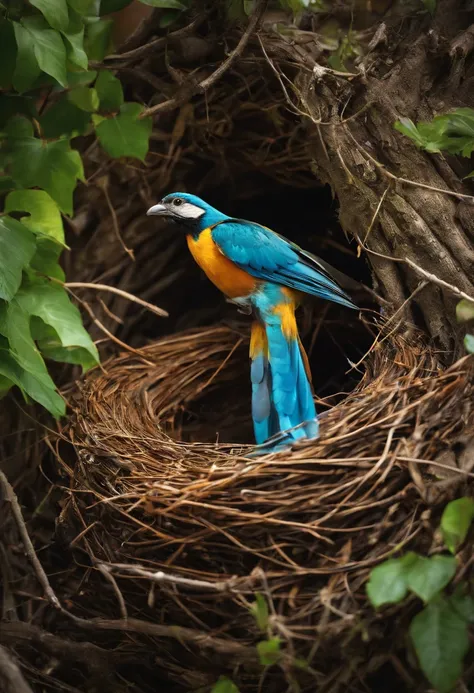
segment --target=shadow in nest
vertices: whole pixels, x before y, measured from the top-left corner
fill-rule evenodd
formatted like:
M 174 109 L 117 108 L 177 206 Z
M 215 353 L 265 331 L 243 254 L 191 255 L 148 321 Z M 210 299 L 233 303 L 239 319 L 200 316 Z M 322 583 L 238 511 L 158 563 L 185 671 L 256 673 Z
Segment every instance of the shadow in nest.
M 297 444 L 292 451 L 250 461 L 241 457 L 247 448 L 240 444 L 194 442 L 196 430 L 188 412 L 205 405 L 220 413 L 221 421 L 245 416 L 235 395 L 246 371 L 247 330 L 213 327 L 171 336 L 131 354 L 123 354 L 89 376 L 76 396 L 74 421 L 54 443 L 58 460 L 70 481 L 58 527 L 58 544 L 72 545 L 77 556 L 73 582 L 81 587 L 68 593 L 70 607 L 77 616 L 96 617 L 94 634 L 106 648 L 119 649 L 133 642 L 137 662 L 141 648 L 147 657 L 141 665 L 139 690 L 148 692 L 158 677 L 172 691 L 208 690 L 221 673 L 232 677 L 241 691 L 361 691 L 374 681 L 384 680 L 383 690 L 426 690 L 415 665 L 406 656 L 405 630 L 416 606 L 412 602 L 388 608 L 382 618 L 367 605 L 364 586 L 371 568 L 396 550 L 437 551 L 436 529 L 445 502 L 466 489 L 474 477 L 463 442 L 474 421 L 471 363 L 466 358 L 440 374 L 435 355 L 423 346 L 383 333 L 364 362 L 364 376 L 353 392 L 322 416 L 321 439 Z M 257 658 L 256 643 L 263 638 L 250 609 L 257 592 L 263 594 L 269 609 L 267 632 L 281 639 L 283 653 L 276 666 L 263 670 Z M 136 667 L 121 667 L 120 676 L 131 685 L 137 682 Z M 210 441 L 215 419 L 208 425 Z

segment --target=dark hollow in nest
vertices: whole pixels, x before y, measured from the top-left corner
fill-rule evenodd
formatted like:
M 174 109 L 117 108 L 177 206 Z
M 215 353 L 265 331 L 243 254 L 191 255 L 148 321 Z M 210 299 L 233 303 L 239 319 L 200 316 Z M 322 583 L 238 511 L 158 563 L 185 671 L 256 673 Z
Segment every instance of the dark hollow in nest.
M 224 428 L 227 417 L 246 416 L 234 395 L 247 370 L 247 333 L 222 326 L 181 333 L 110 361 L 87 378 L 76 400 L 73 424 L 64 432 L 76 451 L 75 461 L 63 437 L 57 441 L 57 454 L 71 482 L 59 524 L 62 537 L 78 551 L 76 570 L 78 591 L 69 597 L 74 614 L 128 620 L 101 626 L 112 648 L 132 647 L 141 666 L 121 670 L 122 680 L 147 692 L 159 677 L 171 691 L 195 691 L 214 683 L 219 673 L 230 675 L 243 691 L 286 692 L 296 679 L 303 691 L 358 691 L 383 680 L 384 690 L 425 689 L 414 661 L 406 657 L 406 629 L 417 603 L 393 607 L 380 617 L 367 604 L 364 586 L 371 568 L 396 550 L 436 551 L 439 546 L 435 529 L 446 501 L 465 490 L 472 477 L 462 440 L 474 422 L 472 379 L 467 358 L 439 374 L 435 356 L 418 341 L 418 346 L 398 336 L 381 337 L 364 362 L 365 374 L 355 390 L 321 418 L 321 439 L 298 445 L 290 452 L 250 461 L 241 456 L 247 448 L 238 445 L 195 442 L 189 411 L 198 409 L 200 401 L 213 402 Z M 269 633 L 281 639 L 284 654 L 278 665 L 263 672 L 254 645 L 263 638 L 249 609 L 259 591 L 269 604 Z M 308 661 L 301 669 L 294 658 Z

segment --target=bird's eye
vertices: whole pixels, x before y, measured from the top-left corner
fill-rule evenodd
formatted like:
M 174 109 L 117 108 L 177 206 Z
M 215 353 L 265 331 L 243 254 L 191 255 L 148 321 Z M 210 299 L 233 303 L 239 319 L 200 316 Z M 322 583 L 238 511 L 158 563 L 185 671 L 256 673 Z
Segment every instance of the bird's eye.
M 173 200 L 173 204 L 176 206 L 180 206 L 183 202 L 184 201 L 180 198 L 176 198 Z

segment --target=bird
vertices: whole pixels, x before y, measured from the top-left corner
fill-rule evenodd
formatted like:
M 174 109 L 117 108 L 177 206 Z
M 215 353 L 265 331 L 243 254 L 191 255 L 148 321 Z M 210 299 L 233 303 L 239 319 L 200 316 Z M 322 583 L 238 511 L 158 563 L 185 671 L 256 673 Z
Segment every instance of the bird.
M 253 316 L 250 340 L 251 409 L 256 443 L 271 452 L 293 445 L 296 440 L 318 438 L 319 426 L 314 402 L 311 373 L 307 356 L 298 333 L 295 311 L 306 293 L 355 310 L 356 306 L 340 285 L 346 276 L 289 240 L 261 224 L 226 215 L 195 195 L 182 192 L 175 192 L 167 195 L 157 204 L 148 209 L 147 215 L 164 217 L 179 227 L 186 237 L 188 247 L 194 259 L 214 285 L 243 312 Z

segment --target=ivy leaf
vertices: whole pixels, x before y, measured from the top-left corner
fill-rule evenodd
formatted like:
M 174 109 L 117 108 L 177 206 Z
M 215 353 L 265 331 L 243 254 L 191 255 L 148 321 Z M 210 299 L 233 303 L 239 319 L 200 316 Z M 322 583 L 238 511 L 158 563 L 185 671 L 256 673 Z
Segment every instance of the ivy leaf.
M 470 301 L 466 299 L 462 299 L 456 306 L 456 315 L 457 321 L 461 323 L 470 321 L 474 319 L 474 302 Z
M 59 258 L 63 248 L 55 241 L 47 237 L 38 237 L 36 251 L 30 263 L 30 267 L 43 275 L 57 279 L 64 283 L 65 276 L 63 271 L 59 264 Z
M 84 46 L 86 52 L 90 60 L 100 62 L 111 51 L 111 41 L 113 24 L 113 20 L 105 20 L 99 19 L 88 24 L 85 35 Z
M 466 351 L 470 354 L 474 354 L 474 335 L 468 334 L 464 336 L 464 344 Z
M 267 602 L 264 596 L 260 593 L 255 593 L 256 600 L 254 604 L 252 604 L 250 608 L 251 612 L 255 618 L 258 626 L 261 631 L 266 632 L 268 624 L 268 619 L 269 615 Z
M 29 32 L 20 24 L 14 21 L 14 31 L 17 48 L 17 57 L 15 70 L 13 76 L 13 86 L 18 92 L 22 93 L 28 90 L 36 80 L 40 74 L 41 70 L 36 57 L 33 44 Z
M 409 569 L 407 576 L 407 584 L 408 588 L 426 603 L 428 602 L 436 595 L 449 583 L 456 571 L 456 560 L 454 557 L 438 555 L 430 558 L 418 556 Z
M 470 624 L 474 623 L 474 599 L 471 595 L 466 593 L 466 583 L 462 583 L 456 587 L 455 591 L 448 599 L 454 610 L 465 620 Z
M 83 16 L 91 14 L 92 7 L 95 3 L 95 0 L 68 0 L 69 7 L 79 14 Z
M 69 21 L 68 10 L 66 0 L 30 0 L 30 4 L 37 8 L 43 15 L 45 19 L 52 28 L 61 31 L 67 30 Z
M 164 12 L 160 17 L 159 24 L 159 28 L 164 29 L 169 27 L 181 16 L 181 11 L 177 10 L 169 10 Z
M 44 190 L 17 190 L 10 193 L 5 200 L 5 212 L 28 212 L 30 216 L 21 217 L 22 224 L 35 234 L 43 234 L 57 240 L 60 244 L 64 244 L 64 231 L 60 212 L 54 200 Z
M 124 103 L 118 115 L 105 119 L 92 118 L 96 124 L 96 132 L 101 145 L 109 155 L 115 158 L 126 157 L 133 157 L 143 161 L 148 151 L 148 145 L 152 127 L 152 118 L 139 118 L 144 108 L 138 103 Z
M 118 111 L 124 102 L 123 89 L 120 81 L 109 71 L 104 70 L 100 72 L 94 85 L 98 95 L 100 103 L 100 111 L 107 112 Z
M 239 693 L 239 689 L 237 687 L 233 682 L 233 681 L 225 676 L 221 676 L 217 682 L 212 688 L 211 693 Z
M 401 558 L 387 560 L 377 566 L 371 571 L 369 580 L 366 586 L 367 595 L 372 605 L 376 608 L 385 604 L 391 604 L 400 602 L 405 598 L 408 589 L 407 580 L 408 572 L 411 566 L 418 560 L 418 556 L 411 551 Z
M 0 375 L 7 380 L 17 386 L 32 399 L 38 402 L 54 415 L 52 416 L 59 417 L 65 414 L 65 405 L 64 401 L 53 387 L 45 386 L 41 380 L 37 378 L 35 374 L 27 372 L 18 364 L 13 355 L 8 349 L 0 348 Z
M 67 347 L 63 346 L 56 331 L 39 318 L 33 317 L 31 320 L 31 330 L 33 338 L 37 343 L 43 357 L 54 361 L 76 365 L 81 365 L 84 372 L 97 365 L 96 359 L 85 348 L 71 346 Z
M 27 267 L 35 252 L 35 240 L 33 234 L 22 224 L 18 221 L 8 216 L 0 216 L 0 299 L 10 301 L 17 292 L 21 284 L 23 269 Z
M 279 661 L 281 653 L 281 640 L 278 638 L 274 638 L 257 643 L 257 650 L 260 662 L 264 666 L 270 666 L 275 664 Z
M 15 69 L 17 57 L 17 44 L 15 38 L 14 27 L 11 21 L 4 18 L 0 20 L 0 89 L 9 89 L 12 83 L 13 76 Z
M 84 48 L 84 26 L 83 22 L 78 15 L 71 12 L 71 14 L 67 31 L 63 31 L 63 36 L 66 43 L 67 53 L 67 57 L 70 62 L 83 70 L 87 70 L 88 64 L 88 58 Z
M 60 34 L 55 29 L 49 29 L 45 21 L 40 17 L 31 16 L 22 19 L 22 24 L 29 34 L 32 42 L 35 56 L 39 66 L 43 72 L 50 75 L 64 87 L 67 87 L 66 58 L 66 50 Z
M 73 104 L 80 109 L 89 113 L 94 112 L 99 108 L 99 98 L 96 89 L 84 86 L 80 86 L 70 91 L 68 97 Z
M 88 71 L 86 70 L 84 71 L 82 70 L 78 72 L 72 72 L 68 73 L 68 83 L 71 88 L 78 86 L 86 86 L 92 83 L 97 77 L 97 71 L 93 70 Z
M 454 609 L 450 602 L 444 598 L 427 605 L 413 620 L 410 626 L 410 634 L 421 668 L 432 685 L 436 688 L 439 693 L 450 693 L 462 673 L 462 666 L 464 657 L 469 649 L 468 624 Z
M 73 209 L 72 198 L 77 179 L 83 179 L 82 161 L 78 152 L 70 148 L 69 140 L 65 138 L 49 143 L 34 137 L 31 123 L 22 118 L 13 118 L 6 127 L 10 135 L 8 139 L 9 151 L 12 156 L 11 171 L 13 177 L 17 183 L 25 188 L 36 187 L 44 188 L 55 201 L 63 213 L 72 214 Z
M 91 121 L 90 113 L 80 109 L 69 100 L 69 93 L 64 93 L 59 100 L 49 107 L 47 111 L 39 118 L 42 134 L 47 139 L 59 138 L 64 135 L 75 137 L 79 135 L 85 134 Z
M 455 554 L 459 546 L 464 542 L 471 524 L 474 519 L 474 500 L 467 497 L 463 497 L 449 503 L 445 508 L 441 518 L 441 530 L 445 544 L 451 553 Z
M 35 316 L 42 319 L 44 323 L 54 329 L 57 334 L 61 346 L 65 348 L 81 348 L 88 352 L 86 367 L 92 362 L 96 365 L 99 361 L 99 354 L 87 331 L 83 327 L 80 313 L 76 306 L 71 302 L 67 293 L 64 288 L 56 284 L 38 278 L 34 281 L 31 281 L 16 294 L 15 300 L 21 308 L 31 316 Z

